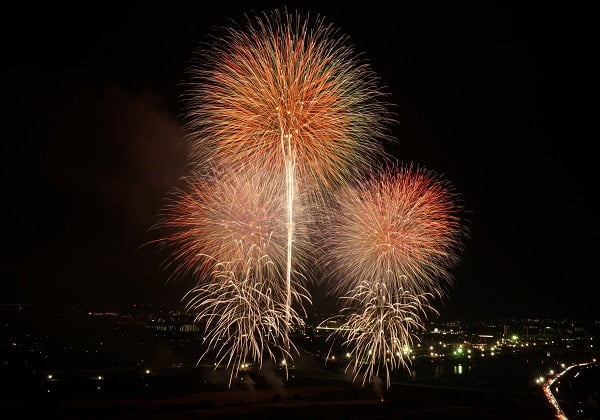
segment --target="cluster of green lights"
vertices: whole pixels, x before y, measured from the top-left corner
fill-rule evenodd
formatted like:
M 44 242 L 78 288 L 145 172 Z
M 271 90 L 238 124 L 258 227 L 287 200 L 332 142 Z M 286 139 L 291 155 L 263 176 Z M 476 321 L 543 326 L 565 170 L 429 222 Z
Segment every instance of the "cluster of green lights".
M 463 354 L 464 350 L 462 346 L 460 346 L 455 350 L 453 351 L 453 355 L 459 355 L 459 356 Z

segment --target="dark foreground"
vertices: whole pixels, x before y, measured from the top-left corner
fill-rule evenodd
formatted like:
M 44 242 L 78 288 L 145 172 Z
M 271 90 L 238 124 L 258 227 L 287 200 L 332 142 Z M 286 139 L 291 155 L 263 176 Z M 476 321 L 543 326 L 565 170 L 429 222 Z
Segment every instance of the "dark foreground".
M 26 400 L 0 403 L 0 412 L 5 416 L 47 416 L 65 418 L 204 418 L 230 418 L 242 416 L 246 418 L 317 418 L 330 419 L 347 418 L 356 419 L 400 417 L 404 418 L 547 419 L 553 418 L 552 412 L 540 389 L 530 392 L 502 392 L 434 385 L 408 384 L 397 384 L 382 393 L 372 388 L 359 388 L 348 383 L 329 383 L 331 384 L 289 386 L 284 389 L 265 387 L 243 389 L 239 386 L 229 390 L 209 390 L 176 397 L 112 398 L 103 397 L 65 398 L 50 396 L 44 399 Z
M 196 365 L 203 338 L 194 328 L 188 315 L 173 311 L 150 313 L 154 308 L 145 306 L 121 311 L 84 309 L 77 306 L 70 308 L 42 308 L 19 305 L 0 305 L 0 418 L 222 418 L 243 416 L 249 418 L 407 418 L 554 419 L 553 408 L 542 392 L 542 384 L 572 364 L 596 362 L 600 355 L 597 350 L 598 323 L 585 324 L 579 333 L 569 325 L 535 322 L 523 331 L 525 339 L 509 334 L 499 333 L 487 324 L 431 326 L 415 346 L 410 369 L 393 372 L 391 389 L 354 386 L 344 369 L 351 357 L 347 349 L 331 347 L 326 334 L 311 327 L 293 337 L 300 351 L 290 366 L 283 359 L 276 365 L 244 366 L 228 390 L 229 375 L 209 357 L 200 365 Z M 598 373 L 589 377 L 582 374 L 571 383 L 564 377 L 557 397 L 572 420 L 589 417 L 587 407 L 597 403 L 597 388 L 581 387 L 587 383 L 597 383 Z M 529 335 L 537 324 L 544 334 Z M 545 333 L 558 327 L 563 332 Z

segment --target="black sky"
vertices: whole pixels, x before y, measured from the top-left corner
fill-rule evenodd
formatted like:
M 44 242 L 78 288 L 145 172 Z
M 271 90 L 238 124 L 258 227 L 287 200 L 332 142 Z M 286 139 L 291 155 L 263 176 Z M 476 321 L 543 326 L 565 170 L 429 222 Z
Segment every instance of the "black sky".
M 453 290 L 440 310 L 443 317 L 554 316 L 600 318 L 595 290 L 598 242 L 597 161 L 599 78 L 598 29 L 590 6 L 545 3 L 529 8 L 490 5 L 439 7 L 433 4 L 387 6 L 369 1 L 360 7 L 301 3 L 300 10 L 321 13 L 344 32 L 371 63 L 390 95 L 399 123 L 392 129 L 398 143 L 387 148 L 399 161 L 419 163 L 446 176 L 459 191 L 470 214 L 470 235 Z M 2 302 L 86 302 L 111 305 L 126 303 L 176 303 L 188 285 L 167 281 L 168 274 L 159 267 L 163 256 L 154 247 L 140 247 L 154 237 L 147 230 L 153 224 L 163 199 L 187 169 L 180 127 L 182 82 L 196 46 L 230 18 L 240 20 L 243 13 L 283 6 L 275 1 L 243 7 L 224 2 L 169 2 L 154 6 L 141 1 L 90 6 L 77 3 L 5 10 L 2 39 L 3 123 L 2 160 L 3 227 Z M 316 291 L 317 308 L 326 308 L 325 299 Z

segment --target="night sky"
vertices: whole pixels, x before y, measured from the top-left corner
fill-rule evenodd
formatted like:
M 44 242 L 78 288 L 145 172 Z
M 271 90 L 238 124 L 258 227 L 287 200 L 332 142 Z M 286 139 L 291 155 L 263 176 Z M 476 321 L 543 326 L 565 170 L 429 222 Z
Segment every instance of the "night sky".
M 598 31 L 591 8 L 543 3 L 529 9 L 492 6 L 393 6 L 367 2 L 363 6 L 325 6 L 319 1 L 310 10 L 324 15 L 347 35 L 378 74 L 399 121 L 391 130 L 398 143 L 385 146 L 400 162 L 416 162 L 446 176 L 461 194 L 469 218 L 470 234 L 453 290 L 439 309 L 444 319 L 544 315 L 600 319 L 600 306 L 593 291 L 597 283 L 598 217 L 597 194 L 599 67 Z M 144 244 L 157 237 L 150 229 L 165 198 L 187 169 L 181 124 L 185 74 L 197 47 L 231 18 L 241 21 L 243 13 L 282 7 L 281 3 L 265 3 L 243 8 L 224 2 L 167 3 L 153 7 L 141 1 L 105 6 L 62 5 L 3 10 L 2 61 L 3 134 L 2 145 L 2 284 L 0 302 L 91 303 L 101 305 L 140 303 L 176 304 L 190 283 L 168 280 L 169 273 L 159 267 L 166 254 Z M 315 291 L 316 310 L 330 309 L 320 290 Z M 301 12 L 310 8 L 302 1 Z

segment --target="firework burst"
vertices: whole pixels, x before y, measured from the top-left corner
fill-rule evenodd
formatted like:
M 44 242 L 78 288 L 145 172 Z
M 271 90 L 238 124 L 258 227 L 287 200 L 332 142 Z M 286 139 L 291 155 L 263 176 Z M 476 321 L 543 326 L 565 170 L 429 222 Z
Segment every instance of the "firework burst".
M 449 186 L 431 173 L 420 169 L 403 168 L 396 170 L 387 169 L 382 176 L 373 176 L 359 187 L 346 187 L 339 195 L 339 206 L 330 218 L 330 228 L 326 231 L 325 240 L 328 245 L 327 264 L 336 282 L 330 287 L 346 304 L 343 311 L 347 317 L 339 330 L 333 333 L 333 338 L 342 338 L 354 355 L 354 362 L 348 365 L 356 377 L 363 373 L 363 384 L 368 377 L 385 373 L 389 388 L 391 371 L 406 365 L 410 359 L 403 349 L 411 344 L 415 331 L 423 327 L 421 322 L 433 309 L 428 302 L 435 296 L 441 296 L 445 286 L 452 278 L 450 270 L 456 263 L 462 229 L 457 207 Z
M 388 288 L 417 294 L 430 293 L 441 296 L 445 287 L 452 279 L 451 270 L 457 262 L 463 228 L 458 214 L 459 208 L 455 203 L 455 197 L 449 184 L 441 180 L 430 172 L 422 169 L 402 168 L 397 170 L 387 169 L 381 176 L 375 175 L 358 187 L 348 187 L 342 190 L 338 197 L 339 208 L 334 211 L 326 237 L 329 252 L 327 265 L 340 281 L 331 285 L 335 292 L 342 296 L 365 280 L 385 282 Z
M 387 114 L 373 73 L 365 63 L 357 59 L 353 51 L 331 26 L 326 26 L 322 19 L 303 19 L 296 14 L 276 11 L 250 20 L 244 28 L 228 29 L 203 56 L 203 64 L 195 71 L 189 98 L 188 127 L 191 134 L 192 159 L 201 167 L 209 160 L 227 167 L 236 167 L 246 163 L 278 175 L 286 172 L 286 159 L 295 160 L 298 178 L 304 182 L 326 184 L 344 182 L 382 152 L 377 138 L 386 138 L 384 127 Z
M 179 191 L 165 210 L 161 225 L 171 229 L 170 234 L 163 239 L 162 243 L 172 249 L 169 265 L 174 265 L 174 274 L 192 273 L 196 279 L 200 279 L 221 267 L 224 262 L 238 261 L 251 254 L 255 259 L 267 254 L 273 262 L 269 275 L 274 278 L 283 276 L 286 259 L 287 233 L 287 203 L 282 193 L 285 189 L 281 182 L 257 171 L 246 170 L 202 178 L 188 180 L 186 191 Z M 302 242 L 303 230 L 300 224 L 296 229 L 298 242 Z M 301 206 L 296 202 L 295 210 L 297 217 L 301 211 Z
M 201 358 L 210 352 L 215 352 L 219 363 L 223 363 L 232 368 L 232 377 L 243 361 L 250 361 L 260 364 L 265 357 L 275 360 L 277 354 L 286 357 L 292 349 L 285 326 L 304 323 L 297 313 L 288 303 L 288 296 L 301 307 L 307 293 L 296 281 L 292 281 L 290 290 L 286 286 L 285 277 L 287 258 L 287 211 L 286 200 L 280 192 L 285 188 L 266 175 L 246 169 L 242 172 L 233 172 L 217 177 L 189 181 L 188 191 L 181 191 L 166 210 L 161 226 L 171 229 L 171 233 L 162 240 L 162 245 L 171 249 L 170 265 L 174 265 L 174 274 L 192 274 L 198 283 L 186 296 L 188 310 L 195 311 L 197 321 L 204 325 L 207 336 L 206 351 Z M 303 226 L 296 226 L 298 256 L 302 256 Z M 295 258 L 296 266 L 300 269 L 302 258 Z M 300 211 L 301 206 L 295 206 L 296 213 Z

